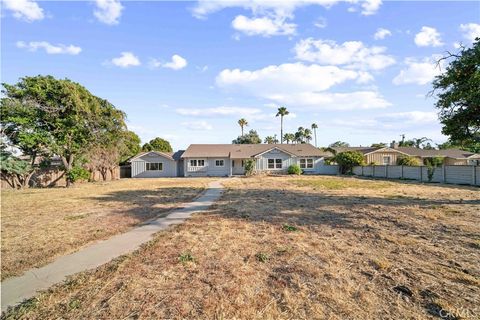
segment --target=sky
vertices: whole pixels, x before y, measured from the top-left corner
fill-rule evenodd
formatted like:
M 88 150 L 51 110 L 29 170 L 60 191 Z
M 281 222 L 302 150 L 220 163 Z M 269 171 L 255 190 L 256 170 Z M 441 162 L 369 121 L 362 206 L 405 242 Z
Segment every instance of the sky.
M 446 63 L 436 66 L 436 61 L 448 51 L 456 53 L 461 45 L 470 47 L 476 35 L 480 37 L 480 1 L 426 1 L 336 0 L 244 1 L 121 1 L 115 0 L 69 1 L 1 0 L 1 82 L 15 84 L 21 77 L 50 74 L 57 78 L 68 78 L 83 85 L 95 95 L 108 100 L 127 114 L 127 125 L 145 142 L 157 136 L 170 141 L 174 149 L 183 149 L 192 143 L 229 143 L 241 133 L 237 120 L 245 117 L 249 123 L 247 130 L 254 129 L 263 137 L 280 133 L 280 119 L 275 116 L 278 106 L 285 106 L 291 113 L 284 118 L 284 132 L 295 132 L 299 126 L 310 127 L 312 123 L 317 123 L 318 146 L 326 146 L 338 140 L 361 146 L 400 139 L 402 133 L 408 138 L 429 137 L 437 144 L 445 141 L 434 105 L 436 99 L 428 95 L 433 78 L 445 69 Z

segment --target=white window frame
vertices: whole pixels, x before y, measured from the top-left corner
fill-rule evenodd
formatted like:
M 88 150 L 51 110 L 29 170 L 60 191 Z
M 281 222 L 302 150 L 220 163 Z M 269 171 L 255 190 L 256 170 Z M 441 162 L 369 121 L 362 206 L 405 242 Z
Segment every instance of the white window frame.
M 145 170 L 148 171 L 163 171 L 163 162 L 147 162 L 146 165 Z M 154 164 L 158 165 L 158 169 L 150 169 L 149 166 L 150 168 L 152 164 Z
M 224 167 L 225 165 L 225 160 L 223 159 L 215 159 L 215 167 Z M 217 162 L 218 162 L 221 161 L 221 165 L 218 165 Z
M 267 169 L 270 170 L 281 170 L 283 167 L 283 160 L 280 158 L 268 158 L 267 161 Z M 273 161 L 273 168 L 270 167 L 270 161 Z M 280 165 L 280 167 L 277 166 Z
M 309 170 L 309 169 L 313 170 L 314 168 L 314 159 L 312 158 L 303 158 L 299 159 L 299 165 L 301 169 Z M 311 163 L 308 162 L 310 161 Z
M 383 165 L 389 165 L 391 162 L 391 156 L 383 156 L 382 161 Z M 386 158 L 388 158 L 388 162 L 385 162 Z

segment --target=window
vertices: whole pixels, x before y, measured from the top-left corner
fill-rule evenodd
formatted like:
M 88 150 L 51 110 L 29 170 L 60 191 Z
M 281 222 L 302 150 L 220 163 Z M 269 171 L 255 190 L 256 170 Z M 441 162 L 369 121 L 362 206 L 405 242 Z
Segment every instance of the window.
M 309 158 L 307 159 L 300 159 L 300 168 L 303 169 L 313 169 L 314 165 L 314 163 L 313 159 Z
M 282 159 L 268 159 L 268 169 L 282 169 Z
M 162 171 L 163 169 L 163 163 L 146 163 L 146 170 L 149 171 Z
M 201 159 L 191 159 L 190 162 L 190 166 L 193 167 L 201 167 L 205 166 L 205 160 Z
M 391 157 L 389 156 L 384 156 L 383 159 L 383 164 L 386 165 L 390 164 Z
M 215 166 L 218 167 L 224 167 L 224 160 L 222 159 L 217 159 L 219 160 L 215 160 Z

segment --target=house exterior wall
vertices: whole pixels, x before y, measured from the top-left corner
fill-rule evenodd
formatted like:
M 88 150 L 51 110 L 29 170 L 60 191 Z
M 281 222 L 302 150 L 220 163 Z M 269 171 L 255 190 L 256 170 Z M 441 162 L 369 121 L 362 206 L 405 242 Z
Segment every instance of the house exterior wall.
M 256 171 L 286 171 L 290 165 L 298 163 L 297 162 L 296 158 L 293 158 L 288 154 L 276 149 L 275 149 L 261 155 L 256 158 Z M 282 169 L 268 169 L 268 159 L 282 159 Z
M 132 178 L 143 178 L 166 177 L 177 177 L 177 162 L 173 160 L 163 157 L 157 154 L 149 153 L 131 161 L 131 174 Z M 146 171 L 146 163 L 162 163 L 163 170 L 153 171 Z
M 389 165 L 396 165 L 398 157 L 407 156 L 399 152 L 393 151 L 378 151 L 380 152 L 375 152 L 368 154 L 365 155 L 364 159 L 366 164 L 369 164 L 374 163 L 378 165 L 383 165 L 383 157 L 388 156 L 390 157 L 390 161 Z M 417 158 L 420 160 L 419 156 Z
M 184 169 L 184 177 L 192 177 L 213 176 L 230 176 L 231 160 L 228 158 L 224 158 L 220 157 L 212 158 L 198 157 L 200 158 L 185 158 L 183 167 Z M 190 159 L 197 159 L 205 160 L 205 167 L 190 167 Z M 216 160 L 224 160 L 224 167 L 216 167 Z
M 469 164 L 467 159 L 458 159 L 447 157 L 444 160 L 444 165 L 467 165 Z

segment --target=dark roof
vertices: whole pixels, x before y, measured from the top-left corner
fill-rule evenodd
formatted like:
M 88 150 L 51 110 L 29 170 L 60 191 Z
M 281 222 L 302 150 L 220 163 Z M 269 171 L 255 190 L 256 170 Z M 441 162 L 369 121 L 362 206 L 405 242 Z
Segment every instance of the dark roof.
M 330 155 L 330 153 L 321 150 L 309 144 L 191 144 L 183 154 L 181 158 L 202 157 L 229 157 L 233 159 L 241 159 L 254 157 L 260 154 L 276 148 L 277 149 L 296 156 L 316 156 L 321 157 Z
M 350 151 L 357 151 L 366 154 L 370 153 L 384 150 L 389 152 L 393 152 L 397 151 L 411 156 L 415 156 L 424 158 L 433 157 L 448 157 L 458 159 L 476 158 L 480 156 L 479 154 L 457 149 L 422 149 L 414 147 L 397 147 L 393 148 L 387 147 L 376 147 L 378 148 L 370 147 L 336 147 L 338 148 L 333 148 L 337 153 L 341 152 Z

